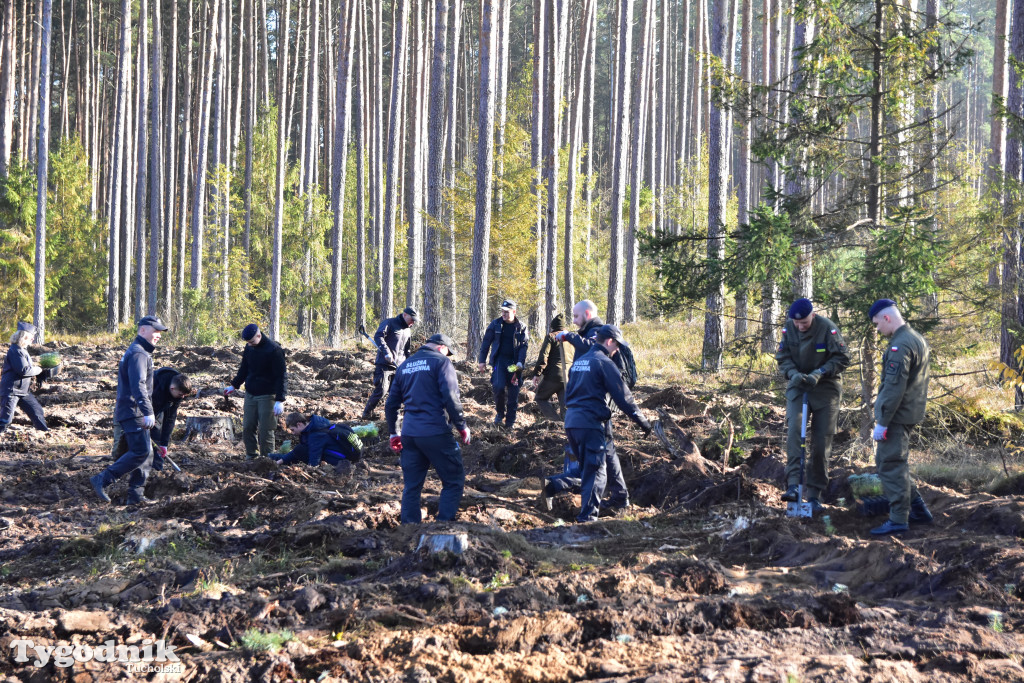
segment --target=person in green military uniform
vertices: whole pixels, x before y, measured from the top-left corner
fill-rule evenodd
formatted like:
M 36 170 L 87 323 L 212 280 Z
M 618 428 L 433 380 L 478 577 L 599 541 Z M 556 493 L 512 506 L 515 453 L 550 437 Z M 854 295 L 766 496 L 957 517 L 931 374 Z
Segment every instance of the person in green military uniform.
M 930 524 L 933 518 L 910 476 L 908 462 L 909 436 L 914 426 L 924 420 L 929 378 L 929 348 L 925 339 L 905 321 L 893 300 L 880 298 L 869 310 L 869 316 L 878 333 L 891 338 L 883 356 L 882 379 L 874 405 L 875 423 L 872 437 L 877 444 L 876 455 L 876 466 L 885 497 L 889 500 L 889 519 L 881 526 L 871 529 L 872 534 L 883 535 L 907 531 L 910 524 Z
M 807 500 L 815 513 L 821 509 L 820 497 L 829 482 L 827 474 L 833 436 L 836 430 L 842 391 L 841 374 L 850 363 L 847 347 L 835 324 L 823 316 L 816 314 L 809 299 L 801 298 L 791 303 L 776 357 L 780 373 L 787 379 L 786 400 L 788 425 L 786 474 L 788 487 L 781 499 L 788 501 L 797 501 L 800 476 L 801 444 L 801 427 L 803 396 L 807 394 L 809 411 L 812 416 L 806 463 L 805 489 Z

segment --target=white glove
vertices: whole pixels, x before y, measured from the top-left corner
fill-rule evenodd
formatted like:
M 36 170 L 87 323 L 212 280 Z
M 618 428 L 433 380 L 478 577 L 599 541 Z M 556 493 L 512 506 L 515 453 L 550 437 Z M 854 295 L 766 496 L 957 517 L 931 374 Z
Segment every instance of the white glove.
M 877 441 L 881 441 L 886 439 L 887 433 L 887 427 L 876 423 L 873 431 L 872 436 L 873 440 Z
M 147 429 L 152 429 L 155 425 L 155 416 L 151 415 L 145 415 L 143 419 L 143 428 L 149 430 Z
M 274 416 L 280 416 L 283 412 L 283 402 L 278 401 L 274 403 L 273 412 Z
M 517 366 L 519 370 L 523 370 L 523 366 L 524 367 L 522 362 L 517 362 L 516 365 Z
M 233 386 L 229 385 L 223 389 L 223 394 L 224 396 L 228 396 L 235 392 L 235 388 Z

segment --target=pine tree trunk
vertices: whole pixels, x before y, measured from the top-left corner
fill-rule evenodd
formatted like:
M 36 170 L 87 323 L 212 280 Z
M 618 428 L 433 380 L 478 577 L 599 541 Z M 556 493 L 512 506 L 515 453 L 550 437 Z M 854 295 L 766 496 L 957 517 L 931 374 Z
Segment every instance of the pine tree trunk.
M 575 296 L 574 257 L 576 188 L 578 172 L 580 164 L 581 142 L 583 135 L 583 111 L 588 102 L 592 105 L 592 95 L 587 99 L 584 94 L 588 89 L 592 73 L 593 64 L 590 58 L 595 37 L 593 33 L 593 15 L 596 10 L 596 0 L 584 0 L 579 28 L 580 32 L 577 49 L 579 64 L 577 71 L 576 94 L 572 103 L 572 118 L 570 130 L 571 134 L 567 178 L 563 259 L 564 280 L 563 284 L 564 300 L 567 306 L 573 305 L 576 300 Z M 586 217 L 589 223 L 589 211 Z
M 727 165 L 725 157 L 725 134 L 724 127 L 726 116 L 722 108 L 716 105 L 711 108 L 709 119 L 708 157 L 709 161 L 709 192 L 707 257 L 709 261 L 720 265 L 724 256 L 724 247 L 727 189 Z M 721 370 L 724 344 L 723 314 L 724 310 L 724 284 L 719 269 L 713 291 L 708 294 L 706 302 L 705 327 L 702 354 L 702 371 L 716 373 Z M 712 54 L 719 58 L 723 57 L 725 38 L 725 2 L 715 2 L 711 47 Z
M 545 134 L 545 151 L 544 174 L 547 191 L 545 218 L 545 304 L 539 329 L 546 329 L 546 324 L 559 309 L 559 297 L 557 272 L 559 179 L 559 158 L 561 135 L 562 83 L 560 57 L 565 51 L 566 42 L 562 29 L 565 0 L 547 0 L 547 40 L 549 60 L 546 71 Z
M 423 222 L 422 217 L 423 193 L 423 179 L 421 158 L 422 140 L 420 133 L 422 122 L 421 98 L 424 94 L 420 86 L 425 51 L 424 47 L 423 10 L 424 0 L 413 0 L 414 23 L 410 27 L 412 32 L 411 57 L 412 68 L 407 76 L 409 82 L 406 109 L 409 126 L 406 141 L 406 170 L 403 178 L 406 202 L 407 240 L 406 294 L 405 301 L 407 306 L 417 307 L 422 288 L 421 275 Z
M 445 187 L 453 191 L 456 165 L 456 148 L 458 136 L 457 126 L 458 100 L 458 77 L 459 49 L 463 16 L 463 0 L 453 0 L 452 38 L 447 51 L 446 61 L 447 65 L 447 87 L 448 109 L 445 127 L 446 146 L 444 166 L 445 172 Z M 455 215 L 454 208 L 450 202 L 446 210 L 447 230 L 448 284 L 445 290 L 444 308 L 449 322 L 449 330 L 454 332 L 456 323 L 456 268 Z
M 177 126 L 178 120 L 177 99 L 178 73 L 177 69 L 179 2 L 172 2 L 171 37 L 168 57 L 169 63 L 167 82 L 168 96 L 163 124 L 165 128 L 163 138 L 164 144 L 163 159 L 164 167 L 163 174 L 165 181 L 163 217 L 164 230 L 163 234 L 164 284 L 164 315 L 172 316 L 176 299 L 174 276 L 175 253 L 174 249 L 175 203 L 177 188 L 175 168 L 176 156 L 175 138 L 178 133 Z
M 116 332 L 120 323 L 121 243 L 120 236 L 122 228 L 122 184 L 120 180 L 123 173 L 126 151 L 125 137 L 128 90 L 128 77 L 130 66 L 131 41 L 130 36 L 131 14 L 131 0 L 123 0 L 121 4 L 122 16 L 115 110 L 113 156 L 110 187 L 111 189 L 109 214 L 107 331 Z
M 51 0 L 42 0 L 40 23 L 40 61 L 38 87 L 39 107 L 39 125 L 37 137 L 38 146 L 37 155 L 37 198 L 33 322 L 36 327 L 36 343 L 43 344 L 45 340 L 46 233 L 46 216 L 48 181 L 48 168 L 50 125 L 50 75 L 52 4 Z
M 0 37 L 0 177 L 6 178 L 11 157 L 13 138 L 14 55 L 13 45 L 14 23 L 14 0 L 3 0 L 3 28 Z
M 740 115 L 740 123 L 737 176 L 738 211 L 737 220 L 739 227 L 749 224 L 750 191 L 752 128 L 750 118 L 750 109 L 746 108 Z M 741 0 L 742 5 L 741 72 L 742 91 L 741 98 L 748 99 L 751 93 L 752 65 L 751 59 L 752 51 L 753 23 L 752 0 Z M 736 308 L 734 333 L 737 338 L 748 334 L 748 288 L 744 286 L 736 293 Z
M 366 232 L 365 197 L 366 193 L 365 178 L 366 138 L 365 129 L 368 109 L 367 86 L 367 61 L 369 50 L 366 21 L 366 9 L 365 0 L 359 0 L 358 7 L 359 43 L 360 49 L 355 52 L 357 59 L 355 90 L 354 94 L 356 105 L 353 110 L 356 118 L 354 122 L 357 178 L 356 189 L 357 212 L 356 221 L 356 316 L 357 329 L 364 327 L 366 322 Z
M 619 324 L 623 318 L 624 234 L 623 215 L 628 155 L 628 130 L 630 111 L 630 90 L 631 76 L 630 59 L 632 55 L 632 32 L 633 0 L 619 0 L 619 50 L 616 56 L 617 64 L 615 135 L 613 143 L 613 173 L 611 207 L 611 238 L 609 272 L 608 301 L 606 323 Z
M 253 178 L 254 130 L 256 123 L 256 87 L 258 58 L 255 16 L 256 0 L 245 0 L 249 10 L 248 68 L 245 69 L 247 91 L 246 104 L 246 143 L 243 188 L 244 215 L 243 246 L 245 255 L 244 282 L 248 281 L 250 258 L 252 222 L 252 200 L 251 195 Z
M 426 330 L 440 330 L 441 318 L 441 251 L 439 234 L 442 218 L 442 191 L 444 180 L 444 159 L 446 147 L 444 103 L 446 99 L 445 82 L 445 62 L 447 50 L 448 15 L 450 6 L 448 0 L 436 0 L 433 51 L 430 76 L 428 155 L 428 179 L 425 278 L 423 319 Z
M 186 41 L 187 49 L 185 57 L 186 61 L 186 72 L 184 92 L 185 96 L 183 110 L 183 129 L 181 137 L 181 152 L 179 156 L 179 169 L 178 173 L 180 193 L 178 200 L 178 281 L 176 306 L 179 322 L 183 317 L 183 309 L 185 282 L 185 261 L 188 219 L 188 175 L 190 168 L 192 126 L 193 61 L 192 39 L 195 13 L 195 5 L 190 1 L 187 37 Z
M 150 174 L 150 211 L 149 280 L 147 314 L 157 315 L 157 303 L 159 284 L 159 261 L 161 237 L 164 229 L 162 211 L 164 205 L 161 156 L 162 147 L 161 136 L 161 105 L 162 85 L 161 74 L 162 44 L 160 38 L 160 0 L 153 0 L 153 19 L 152 40 L 150 46 L 151 59 L 150 146 L 149 152 Z
M 147 245 L 146 220 L 148 140 L 147 136 L 149 95 L 148 90 L 147 36 L 148 32 L 147 25 L 148 17 L 147 0 L 140 0 L 136 90 L 138 106 L 136 125 L 135 224 L 135 299 L 134 316 L 137 321 L 145 314 L 147 295 L 146 283 L 148 274 L 146 267 Z
M 1022 227 L 1010 200 L 1004 204 L 1004 217 L 1008 225 L 1003 231 L 1002 278 L 1000 352 L 1000 361 L 1019 372 L 1021 366 L 1014 355 L 1020 345 L 1018 336 L 1022 327 L 1020 316 L 1020 307 Z M 1012 127 L 1008 131 L 1004 175 L 1008 181 L 1020 182 L 1022 174 L 1022 136 L 1020 131 Z M 1014 3 L 1010 42 L 1011 61 L 1020 64 L 1024 59 L 1024 3 Z M 1007 107 L 1010 114 L 1020 116 L 1024 109 L 1024 94 L 1021 87 L 1019 73 L 1014 73 L 1009 79 Z M 1019 390 L 1015 394 L 1015 405 L 1019 411 L 1023 406 Z
M 543 308 L 544 288 L 544 206 L 541 196 L 541 185 L 543 177 L 542 159 L 544 143 L 544 119 L 545 98 L 544 93 L 546 64 L 550 57 L 546 49 L 546 34 L 548 30 L 546 4 L 555 0 L 534 0 L 533 6 L 534 14 L 533 78 L 531 132 L 531 166 L 534 170 L 534 175 L 532 191 L 537 197 L 535 227 L 535 244 L 534 281 L 538 288 L 538 301 L 530 307 L 529 318 L 530 329 L 540 329 L 540 313 Z
M 635 322 L 637 318 L 637 292 L 638 264 L 639 259 L 637 234 L 639 229 L 640 211 L 640 200 L 646 136 L 648 105 L 647 96 L 649 92 L 652 64 L 654 0 L 645 0 L 643 29 L 641 35 L 642 42 L 637 61 L 637 75 L 632 108 L 634 113 L 631 137 L 632 147 L 630 178 L 630 210 L 629 225 L 625 248 L 625 257 L 626 261 L 623 322 Z
M 212 17 L 207 30 L 208 38 L 205 52 L 211 59 L 205 60 L 203 75 L 196 162 L 196 173 L 194 187 L 192 215 L 192 242 L 190 287 L 195 290 L 202 290 L 204 245 L 205 201 L 207 173 L 207 161 L 214 64 L 218 55 L 216 35 L 219 22 L 220 0 L 213 0 Z M 271 338 L 276 338 L 276 334 L 271 334 Z
M 481 0 L 480 52 L 480 83 L 476 183 L 476 204 L 471 271 L 471 283 L 467 343 L 467 358 L 475 358 L 481 339 L 485 321 L 488 286 L 489 245 L 491 224 L 492 178 L 494 158 L 494 133 L 495 41 L 494 22 L 501 9 L 499 4 L 504 0 Z
M 278 40 L 277 65 L 278 73 L 277 96 L 277 137 L 276 154 L 275 209 L 273 229 L 271 294 L 270 301 L 269 332 L 271 339 L 279 339 L 281 318 L 281 284 L 284 208 L 284 190 L 287 167 L 287 116 L 288 56 L 291 16 L 290 0 L 284 0 L 284 19 L 278 25 Z

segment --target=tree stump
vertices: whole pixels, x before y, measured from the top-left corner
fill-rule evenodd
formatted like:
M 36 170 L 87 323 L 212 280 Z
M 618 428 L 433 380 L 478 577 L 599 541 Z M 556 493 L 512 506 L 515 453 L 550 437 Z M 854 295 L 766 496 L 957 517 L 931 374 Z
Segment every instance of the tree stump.
M 458 534 L 421 534 L 416 551 L 426 548 L 429 554 L 433 554 L 445 551 L 458 555 L 462 554 L 469 546 L 468 534 L 463 533 Z
M 185 432 L 183 439 L 187 441 L 220 440 L 234 441 L 234 435 L 232 418 L 228 416 L 194 416 L 187 418 Z

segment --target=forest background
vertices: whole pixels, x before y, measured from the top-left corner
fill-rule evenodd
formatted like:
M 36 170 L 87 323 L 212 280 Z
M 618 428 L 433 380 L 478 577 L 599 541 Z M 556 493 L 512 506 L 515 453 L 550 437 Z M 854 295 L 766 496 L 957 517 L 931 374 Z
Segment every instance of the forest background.
M 578 299 L 593 299 L 607 322 L 622 324 L 662 317 L 704 323 L 699 369 L 718 373 L 728 353 L 768 367 L 789 300 L 806 295 L 842 327 L 859 359 L 862 397 L 870 405 L 878 343 L 863 311 L 878 297 L 895 298 L 919 329 L 943 329 L 943 353 L 953 358 L 999 347 L 998 374 L 1018 385 L 1022 321 L 1021 82 L 1024 58 L 1024 1 L 753 0 L 60 0 L 1 0 L 0 87 L 0 325 L 32 318 L 41 343 L 48 334 L 132 333 L 132 322 L 148 312 L 163 316 L 178 343 L 210 344 L 235 339 L 241 325 L 255 320 L 287 344 L 334 345 L 410 304 L 422 310 L 424 330 L 453 333 L 472 355 L 501 298 L 515 298 L 534 335 Z

